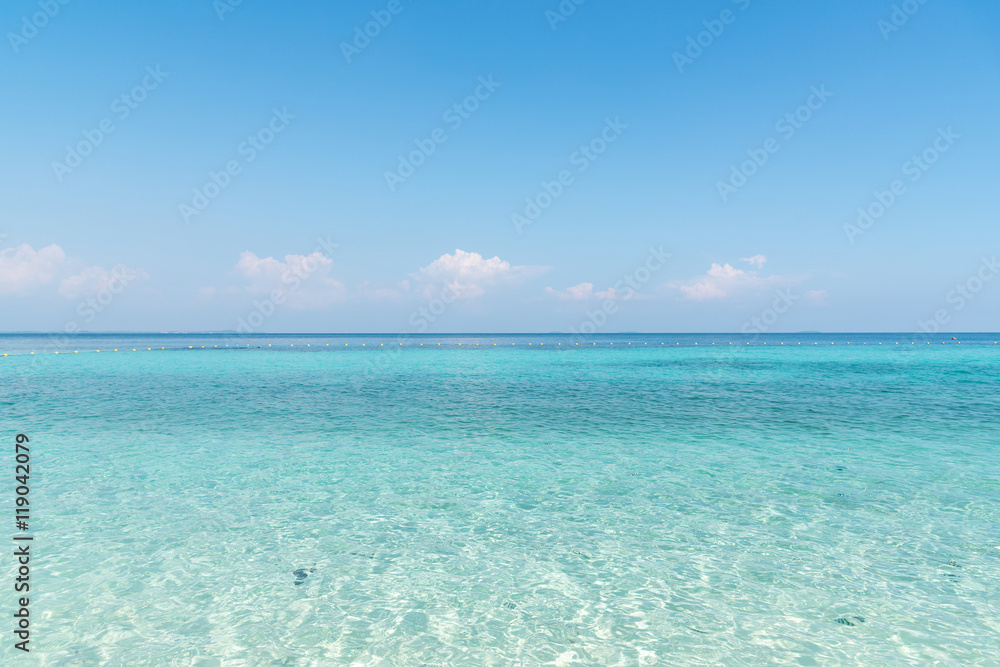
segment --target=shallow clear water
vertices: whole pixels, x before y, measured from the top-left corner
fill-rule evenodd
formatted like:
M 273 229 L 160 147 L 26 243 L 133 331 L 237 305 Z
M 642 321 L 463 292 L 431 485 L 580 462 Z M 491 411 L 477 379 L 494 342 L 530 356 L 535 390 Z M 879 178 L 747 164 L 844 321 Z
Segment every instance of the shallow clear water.
M 0 336 L 0 396 L 8 441 L 20 429 L 32 437 L 33 651 L 24 664 L 148 665 L 930 664 L 1000 663 L 1000 352 L 992 334 L 917 338 L 909 335 L 653 336 L 635 334 L 578 339 L 556 336 L 366 337 L 80 336 L 58 341 L 42 336 Z M 4 662 L 12 656 L 10 637 L 1 648 Z

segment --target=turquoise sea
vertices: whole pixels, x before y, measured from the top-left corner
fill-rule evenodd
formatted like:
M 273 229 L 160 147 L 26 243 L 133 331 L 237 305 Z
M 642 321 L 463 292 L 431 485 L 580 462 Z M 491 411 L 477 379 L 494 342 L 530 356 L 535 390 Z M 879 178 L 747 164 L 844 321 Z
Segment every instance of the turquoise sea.
M 0 335 L 0 392 L 9 482 L 0 492 L 13 498 L 13 441 L 19 431 L 31 437 L 32 652 L 24 657 L 13 650 L 14 558 L 4 558 L 3 664 L 86 665 L 1000 665 L 1000 345 L 996 334 L 891 334 L 519 336 L 123 335 Z

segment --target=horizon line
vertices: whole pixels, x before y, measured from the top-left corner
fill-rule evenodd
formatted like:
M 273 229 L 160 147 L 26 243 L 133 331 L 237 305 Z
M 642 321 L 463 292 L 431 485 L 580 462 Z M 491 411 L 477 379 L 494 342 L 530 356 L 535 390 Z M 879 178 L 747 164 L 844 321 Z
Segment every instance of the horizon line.
M 0 331 L 0 336 L 15 335 L 49 335 L 68 336 L 91 335 L 223 335 L 247 337 L 262 336 L 400 336 L 423 337 L 460 336 L 609 336 L 636 335 L 689 336 L 743 336 L 752 337 L 786 335 L 916 335 L 920 336 L 939 335 L 980 335 L 993 334 L 1000 335 L 1000 331 L 937 331 L 933 332 L 911 331 L 844 331 L 840 332 L 824 331 L 732 332 L 723 331 L 715 332 L 663 332 L 641 331 L 601 332 L 590 333 L 574 332 L 453 332 L 428 333 L 394 332 L 258 332 L 246 333 L 233 330 L 173 331 L 122 331 Z

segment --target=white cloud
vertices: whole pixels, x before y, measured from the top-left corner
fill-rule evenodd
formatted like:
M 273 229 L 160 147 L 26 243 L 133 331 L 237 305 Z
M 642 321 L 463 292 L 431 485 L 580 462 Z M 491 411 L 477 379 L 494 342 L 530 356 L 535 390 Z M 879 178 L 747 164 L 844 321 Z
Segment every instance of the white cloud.
M 757 269 L 761 269 L 767 260 L 766 256 L 758 254 L 751 257 L 745 258 L 741 258 L 740 261 L 745 262 L 751 265 L 756 267 Z
M 587 300 L 594 296 L 593 291 L 594 284 L 585 282 L 561 291 L 547 286 L 545 290 L 546 294 L 560 300 L 577 301 Z
M 547 296 L 566 301 L 584 301 L 592 299 L 601 300 L 612 300 L 616 299 L 631 300 L 643 298 L 640 294 L 631 288 L 620 293 L 613 287 L 600 291 L 594 291 L 594 284 L 585 281 L 575 286 L 569 287 L 564 290 L 557 290 L 551 287 L 546 287 L 545 292 Z
M 727 263 L 722 265 L 713 263 L 706 274 L 686 280 L 678 280 L 667 283 L 667 287 L 681 292 L 685 299 L 697 301 L 720 300 L 748 293 L 755 293 L 797 283 L 801 279 L 774 275 L 765 277 L 759 276 L 756 271 L 737 269 Z
M 653 299 L 652 295 L 643 294 L 631 288 L 626 289 L 622 292 L 618 292 L 615 288 L 611 287 L 604 291 L 595 292 L 595 297 L 600 300 L 617 299 L 621 299 L 626 301 L 637 300 L 642 300 Z
M 244 251 L 235 267 L 235 272 L 249 282 L 244 291 L 252 295 L 266 295 L 270 297 L 277 289 L 291 308 L 306 309 L 317 309 L 343 302 L 346 298 L 346 289 L 342 283 L 328 277 L 333 261 L 318 251 L 307 255 L 286 255 L 283 262 L 271 257 L 261 258 L 251 251 Z
M 53 244 L 36 251 L 28 244 L 23 244 L 15 248 L 6 248 L 0 252 L 0 295 L 8 295 L 24 293 L 36 287 L 53 283 L 64 270 L 66 255 L 61 247 Z
M 504 285 L 514 285 L 544 274 L 550 267 L 532 266 L 514 266 L 496 256 L 485 260 L 479 253 L 456 249 L 455 254 L 445 254 L 412 276 L 424 286 L 425 296 L 433 296 L 436 290 L 447 289 L 455 294 L 460 298 L 473 298 L 483 295 L 487 288 Z
M 119 292 L 129 284 L 138 280 L 146 280 L 150 277 L 145 271 L 129 268 L 122 263 L 109 270 L 99 266 L 88 267 L 77 273 L 61 280 L 58 291 L 62 296 L 71 299 L 86 295 L 93 295 L 105 290 L 115 293 Z
M 269 286 L 276 280 L 281 281 L 287 276 L 297 275 L 301 278 L 306 277 L 324 267 L 328 270 L 332 265 L 332 260 L 326 257 L 319 252 L 315 252 L 310 255 L 285 255 L 285 262 L 281 262 L 272 257 L 261 258 L 251 251 L 246 251 L 241 254 L 235 270 L 251 281 L 251 288 L 258 284 Z
M 397 301 L 410 292 L 410 280 L 403 280 L 392 286 L 378 286 L 374 285 L 368 281 L 364 281 L 358 288 L 357 293 L 360 298 L 370 301 Z
M 827 290 L 812 290 L 805 293 L 803 297 L 806 302 L 812 305 L 826 305 Z
M 59 245 L 52 244 L 36 251 L 27 243 L 17 247 L 0 250 L 0 295 L 26 294 L 40 287 L 57 283 L 57 293 L 69 299 L 95 294 L 110 288 L 117 292 L 133 281 L 149 279 L 146 272 L 120 264 L 108 270 L 100 266 L 84 267 L 83 262 L 68 257 Z

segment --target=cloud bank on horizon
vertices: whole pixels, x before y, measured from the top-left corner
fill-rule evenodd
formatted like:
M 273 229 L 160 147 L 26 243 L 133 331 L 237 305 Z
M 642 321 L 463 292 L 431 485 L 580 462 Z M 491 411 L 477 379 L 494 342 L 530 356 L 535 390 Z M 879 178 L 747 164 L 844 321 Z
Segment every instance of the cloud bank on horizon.
M 109 269 L 99 266 L 84 266 L 81 260 L 68 257 L 61 246 L 54 244 L 36 250 L 26 243 L 14 248 L 0 249 L 0 297 L 24 296 L 36 299 L 55 295 L 67 299 L 74 299 L 84 296 L 89 296 L 114 288 L 116 280 L 124 278 L 128 281 L 149 280 L 149 275 L 144 271 L 127 267 L 120 263 Z
M 243 251 L 229 271 L 215 284 L 201 286 L 189 296 L 191 301 L 218 306 L 237 305 L 247 298 L 267 298 L 275 305 L 297 311 L 331 313 L 351 302 L 375 304 L 387 302 L 412 306 L 439 301 L 459 307 L 461 301 L 486 300 L 522 287 L 525 302 L 581 302 L 649 300 L 670 301 L 726 301 L 797 285 L 809 278 L 804 276 L 759 275 L 759 271 L 736 269 L 728 263 L 713 263 L 705 274 L 682 280 L 664 280 L 641 292 L 625 285 L 596 290 L 593 282 L 584 282 L 562 289 L 544 286 L 542 279 L 551 270 L 550 266 L 514 265 L 498 256 L 488 257 L 458 248 L 453 253 L 445 253 L 396 282 L 383 285 L 365 280 L 350 288 L 337 278 L 334 259 L 318 250 L 307 254 L 289 254 L 280 259 L 270 256 L 261 257 L 249 250 Z M 148 272 L 119 264 L 109 270 L 99 266 L 82 266 L 81 260 L 68 258 L 61 247 L 53 243 L 37 251 L 27 245 L 0 251 L 0 294 L 35 299 L 58 296 L 67 299 L 86 298 L 115 289 L 116 279 L 122 278 L 123 288 L 131 282 L 151 280 Z M 811 290 L 805 294 L 807 303 L 823 306 L 826 290 Z M 760 270 L 767 260 L 761 254 L 739 260 Z

